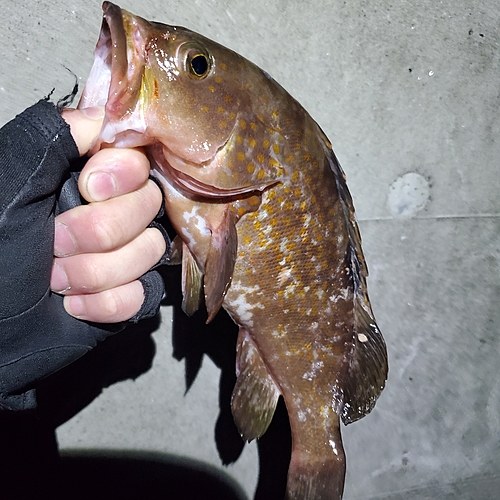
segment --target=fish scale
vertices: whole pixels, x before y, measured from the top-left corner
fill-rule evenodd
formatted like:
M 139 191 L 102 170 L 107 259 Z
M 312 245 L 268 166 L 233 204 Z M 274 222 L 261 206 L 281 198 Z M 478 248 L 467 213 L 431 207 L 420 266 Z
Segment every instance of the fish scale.
M 223 306 L 239 326 L 235 384 L 231 404 L 234 419 L 244 440 L 262 437 L 271 421 L 280 395 L 285 399 L 292 433 L 292 450 L 286 493 L 288 499 L 314 500 L 341 499 L 344 487 L 345 461 L 339 422 L 350 423 L 370 412 L 388 377 L 386 346 L 374 319 L 366 288 L 367 271 L 351 199 L 342 170 L 324 133 L 300 104 L 260 68 L 226 48 L 184 28 L 151 23 L 105 1 L 103 23 L 95 54 L 95 62 L 78 107 L 105 105 L 103 129 L 93 151 L 103 147 L 144 147 L 152 162 L 153 173 L 163 186 L 166 211 L 178 235 L 174 243 L 174 254 L 182 254 L 183 309 L 191 315 L 204 297 L 209 322 Z

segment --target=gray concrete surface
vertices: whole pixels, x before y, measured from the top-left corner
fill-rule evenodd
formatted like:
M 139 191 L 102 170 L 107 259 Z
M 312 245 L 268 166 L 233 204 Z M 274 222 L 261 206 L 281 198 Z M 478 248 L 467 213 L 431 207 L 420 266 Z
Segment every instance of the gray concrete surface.
M 500 157 L 499 124 L 499 10 L 497 1 L 432 0 L 274 1 L 176 1 L 124 0 L 121 5 L 147 18 L 190 27 L 242 53 L 268 71 L 304 105 L 327 132 L 343 166 L 356 205 L 370 271 L 369 285 L 373 306 L 390 351 L 390 374 L 387 387 L 371 415 L 344 429 L 348 466 L 345 499 L 500 499 L 500 385 L 498 376 L 500 309 L 500 205 L 498 171 Z M 57 432 L 62 449 L 127 449 L 159 451 L 202 460 L 222 468 L 213 438 L 218 409 L 219 369 L 207 356 L 189 391 L 185 394 L 184 363 L 173 358 L 170 331 L 171 309 L 163 308 L 161 328 L 153 334 L 158 348 L 152 369 L 135 380 L 114 384 Z M 0 96 L 0 124 L 56 87 L 56 95 L 66 93 L 73 83 L 68 67 L 84 82 L 92 63 L 92 53 L 100 25 L 100 2 L 79 2 L 75 0 L 2 1 Z M 251 443 L 234 464 L 224 468 L 252 497 L 258 474 L 257 450 Z

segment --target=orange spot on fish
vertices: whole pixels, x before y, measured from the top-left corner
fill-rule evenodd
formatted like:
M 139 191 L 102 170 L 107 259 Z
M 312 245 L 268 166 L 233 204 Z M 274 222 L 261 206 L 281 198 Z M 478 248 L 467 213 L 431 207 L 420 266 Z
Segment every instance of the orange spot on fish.
M 272 116 L 275 120 L 279 115 L 279 112 L 276 108 L 274 111 L 273 109 Z
M 253 174 L 255 170 L 255 165 L 251 162 L 250 161 L 247 165 L 247 169 L 248 173 Z
M 310 162 L 311 158 L 311 157 L 309 153 L 305 153 L 303 156 L 303 158 L 306 162 Z
M 254 148 L 256 144 L 256 140 L 253 138 L 249 138 L 248 140 L 248 144 L 250 148 Z
M 261 200 L 259 196 L 254 196 L 256 195 L 252 196 L 248 199 L 248 203 L 252 206 L 254 207 L 259 205 Z
M 262 144 L 265 149 L 268 149 L 270 146 L 270 141 L 267 139 L 265 139 Z
M 294 159 L 294 155 L 292 154 L 288 155 L 285 159 L 286 164 L 287 163 L 291 163 Z
M 219 66 L 221 70 L 225 71 L 227 68 L 227 67 L 226 63 L 221 62 L 220 64 L 219 62 Z
M 300 188 L 295 188 L 293 193 L 295 197 L 300 197 L 302 194 L 302 192 Z
M 228 121 L 223 120 L 219 121 L 219 127 L 222 128 L 226 128 L 228 124 L 227 122 Z
M 225 110 L 224 109 L 222 106 L 220 106 L 217 108 L 217 112 L 220 113 L 224 113 Z
M 268 163 L 269 166 L 273 168 L 276 168 L 280 166 L 280 163 L 276 160 L 273 158 L 269 158 Z
M 221 82 L 222 84 L 222 80 L 223 80 L 221 76 L 217 75 L 214 78 L 214 80 L 215 82 L 220 84 Z
M 280 147 L 277 143 L 273 144 L 273 150 L 275 154 L 279 154 L 280 152 Z
M 209 85 L 208 88 L 209 91 L 213 93 L 217 90 L 216 89 L 213 85 Z
M 209 112 L 209 107 L 207 106 L 202 106 L 201 109 L 201 111 L 205 112 L 205 113 Z
M 264 164 L 265 159 L 264 155 L 262 153 L 258 153 L 256 158 L 258 163 L 262 164 L 263 162 Z
M 244 153 L 240 151 L 237 154 L 237 159 L 240 161 L 244 161 L 245 159 L 246 158 Z
M 239 135 L 238 136 L 237 134 L 236 139 L 237 144 L 240 144 L 240 146 L 243 142 L 243 137 Z
M 250 122 L 250 126 L 252 130 L 256 130 L 257 128 L 257 126 L 255 122 Z
M 296 170 L 292 173 L 291 178 L 292 183 L 296 183 L 299 179 L 299 172 Z
M 262 180 L 265 176 L 266 174 L 264 169 L 260 169 L 257 174 L 257 178 L 258 180 Z
M 232 96 L 227 94 L 224 97 L 225 102 L 227 103 L 231 103 L 233 100 Z

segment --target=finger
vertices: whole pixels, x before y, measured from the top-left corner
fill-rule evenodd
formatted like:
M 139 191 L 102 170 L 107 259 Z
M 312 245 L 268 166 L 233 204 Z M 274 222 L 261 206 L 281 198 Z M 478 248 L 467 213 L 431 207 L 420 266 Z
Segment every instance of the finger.
M 113 250 L 126 244 L 141 234 L 158 213 L 162 202 L 162 196 L 159 188 L 153 181 L 149 180 L 140 189 L 124 195 L 101 202 L 96 202 L 89 205 L 78 206 L 57 216 L 55 222 L 54 256 L 61 257 L 84 253 L 105 252 Z
M 79 151 L 80 156 L 84 155 L 89 151 L 99 135 L 101 129 L 104 116 L 104 106 L 87 108 L 85 110 L 69 109 L 65 109 L 62 113 L 62 118 L 69 124 L 71 132 Z
M 101 323 L 114 323 L 128 320 L 136 315 L 142 305 L 144 298 L 144 291 L 141 283 L 137 280 L 130 283 L 97 293 L 88 295 L 66 296 L 64 299 L 64 307 L 69 314 L 79 319 Z
M 63 258 L 54 258 L 51 280 L 51 289 L 57 293 L 68 295 L 75 295 L 100 292 L 109 289 L 134 281 L 145 273 L 159 261 L 166 249 L 165 239 L 159 230 L 152 228 L 147 228 L 136 238 L 129 243 L 118 249 L 110 252 L 81 254 Z
M 103 201 L 109 198 L 132 192 L 142 186 L 146 181 L 150 172 L 150 164 L 145 154 L 139 149 L 106 148 L 98 152 L 88 160 L 79 177 L 79 191 L 88 202 Z

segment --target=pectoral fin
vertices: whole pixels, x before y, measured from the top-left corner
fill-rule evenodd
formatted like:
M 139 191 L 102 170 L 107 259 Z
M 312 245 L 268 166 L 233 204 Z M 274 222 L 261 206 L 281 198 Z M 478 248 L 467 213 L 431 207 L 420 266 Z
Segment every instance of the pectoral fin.
M 263 435 L 270 424 L 275 411 L 280 393 L 277 386 L 269 374 L 265 365 L 253 341 L 246 330 L 240 329 L 238 336 L 237 353 L 237 381 L 233 391 L 231 405 L 233 416 L 240 433 L 245 440 L 250 441 Z
M 355 345 L 352 359 L 343 389 L 344 393 L 344 405 L 341 416 L 345 426 L 361 418 L 372 410 L 378 397 L 384 386 L 387 378 L 388 368 L 386 345 L 371 313 L 363 303 L 363 299 L 359 296 L 355 304 Z
M 182 309 L 189 317 L 198 310 L 200 304 L 203 279 L 203 275 L 189 249 L 186 244 L 182 244 L 182 290 L 183 296 L 182 305 Z
M 234 209 L 231 205 L 227 205 L 220 225 L 212 232 L 211 243 L 205 266 L 204 288 L 205 292 L 205 301 L 208 314 L 207 324 L 213 319 L 220 308 L 224 299 L 226 292 L 230 285 L 236 259 L 237 249 L 236 213 Z

